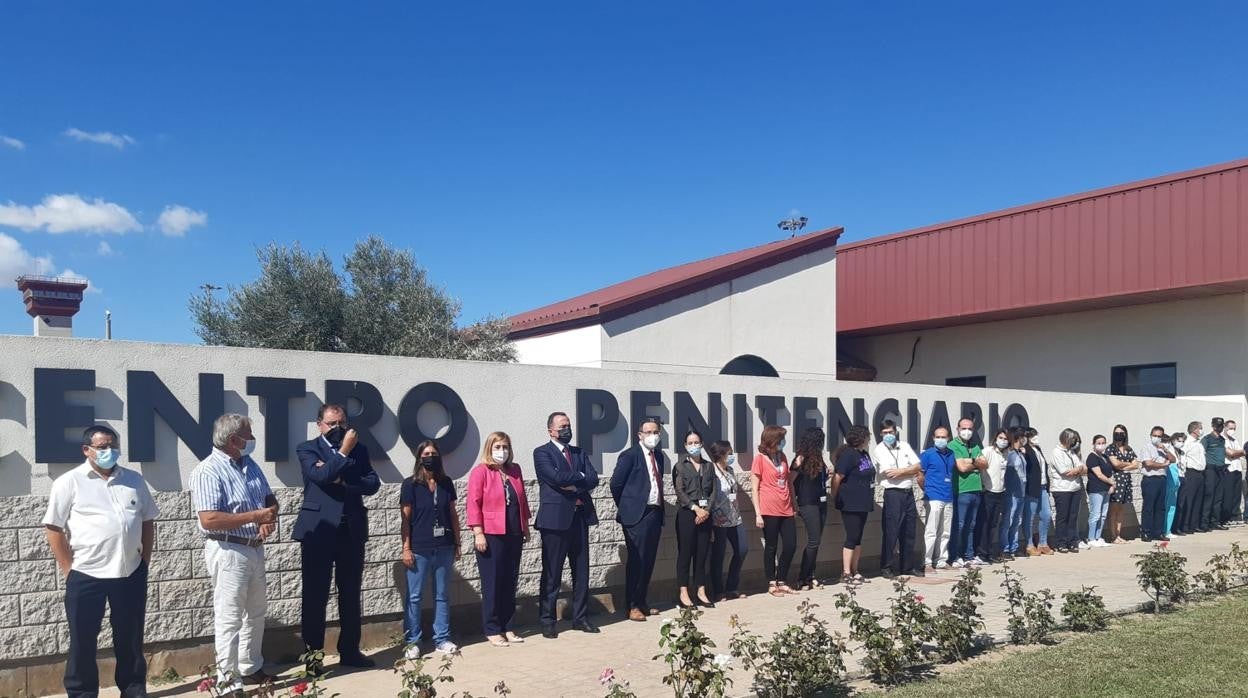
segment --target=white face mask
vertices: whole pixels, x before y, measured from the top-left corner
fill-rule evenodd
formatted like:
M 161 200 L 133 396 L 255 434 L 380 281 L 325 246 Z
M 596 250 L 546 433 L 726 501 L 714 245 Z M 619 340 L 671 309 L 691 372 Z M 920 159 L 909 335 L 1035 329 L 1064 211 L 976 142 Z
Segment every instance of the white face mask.
M 736 463 L 736 458 L 735 454 L 729 454 L 727 458 L 727 465 L 731 466 Z
M 1226 429 L 1226 431 L 1227 437 L 1234 437 L 1235 433 L 1236 433 L 1236 429 L 1232 428 Z
M 1005 450 L 1008 446 L 1008 441 L 1005 439 L 997 439 L 996 444 L 997 448 L 1001 450 Z
M 651 449 L 657 448 L 662 437 L 658 434 L 648 434 L 643 436 L 642 442 L 646 448 Z
M 692 445 L 686 445 L 686 451 L 690 456 L 695 457 L 700 456 L 702 449 L 701 444 L 696 444 Z
M 504 448 L 496 448 L 492 450 L 492 458 L 495 463 L 500 465 L 506 463 L 510 455 L 508 449 Z
M 244 457 L 249 456 L 253 453 L 256 446 L 256 439 L 251 439 L 245 441 L 244 445 L 241 450 L 241 456 Z
M 1106 443 L 1103 442 L 1101 443 L 1094 444 L 1094 450 L 1098 453 L 1103 453 L 1107 447 Z
M 961 439 L 966 442 L 970 441 L 973 435 L 973 431 L 970 429 L 962 429 L 959 433 Z
M 1153 436 L 1149 438 L 1152 444 L 1152 445 L 1156 446 L 1161 444 L 1161 437 L 1155 436 Z

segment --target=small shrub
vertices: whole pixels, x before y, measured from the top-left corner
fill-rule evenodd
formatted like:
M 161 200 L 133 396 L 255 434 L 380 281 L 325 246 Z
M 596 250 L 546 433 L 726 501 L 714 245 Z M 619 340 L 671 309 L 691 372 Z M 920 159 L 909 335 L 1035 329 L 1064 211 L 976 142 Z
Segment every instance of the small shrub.
M 669 665 L 669 673 L 662 679 L 664 684 L 671 687 L 676 698 L 692 695 L 721 698 L 732 681 L 726 674 L 728 665 L 710 651 L 716 645 L 708 636 L 697 628 L 696 621 L 703 613 L 697 609 L 682 609 L 676 620 L 666 619 L 661 624 L 659 646 L 666 651 L 653 657 L 653 659 L 662 659 Z
M 1154 613 L 1159 613 L 1162 599 L 1168 599 L 1173 603 L 1186 599 L 1190 590 L 1188 576 L 1184 568 L 1187 559 L 1176 552 L 1169 551 L 1164 543 L 1155 546 L 1149 553 L 1132 555 L 1137 559 L 1138 581 L 1141 587 L 1153 600 Z
M 1063 593 L 1063 604 L 1061 613 L 1072 630 L 1083 632 L 1103 630 L 1107 627 L 1109 615 L 1107 611 L 1102 597 L 1095 593 L 1095 587 L 1084 586 L 1079 591 L 1073 590 Z
M 933 619 L 933 636 L 939 656 L 945 661 L 960 661 L 968 657 L 975 648 L 977 635 L 983 626 L 982 617 L 979 612 L 979 598 L 984 596 L 982 589 L 982 573 L 977 569 L 966 571 L 953 588 L 953 593 L 949 602 L 940 606 Z
M 800 618 L 799 624 L 790 624 L 774 634 L 769 641 L 751 632 L 734 614 L 731 623 L 735 630 L 730 642 L 731 655 L 740 659 L 747 670 L 753 672 L 753 687 L 758 696 L 784 698 L 815 695 L 843 687 L 845 639 L 838 634 L 830 632 L 826 622 L 815 614 L 816 605 L 805 599 L 798 607 Z
M 1023 644 L 1027 639 L 1027 629 L 1024 617 L 1024 604 L 1025 594 L 1021 582 L 1023 577 L 1007 565 L 1005 565 L 994 573 L 1003 575 L 1001 586 L 1006 592 L 1000 597 L 1007 601 L 1007 630 L 1011 642 L 1015 644 Z
M 1205 569 L 1193 575 L 1193 580 L 1201 586 L 1204 591 L 1211 593 L 1225 593 L 1231 588 L 1234 571 L 1232 553 L 1214 554 L 1208 561 Z
M 1039 644 L 1047 641 L 1056 627 L 1057 623 L 1052 613 L 1052 608 L 1055 597 L 1049 589 L 1045 588 L 1035 592 L 1029 592 L 1024 599 L 1024 613 L 1026 621 L 1026 639 L 1029 644 Z
M 1239 542 L 1233 542 L 1231 548 L 1229 555 L 1232 567 L 1236 575 L 1242 580 L 1248 580 L 1248 550 L 1241 549 Z
M 397 693 L 398 698 L 435 698 L 438 694 L 438 685 L 442 683 L 449 683 L 454 681 L 453 677 L 448 674 L 458 652 L 444 655 L 435 674 L 425 670 L 430 659 L 423 657 L 418 657 L 410 659 L 404 657 L 395 662 L 394 672 L 400 675 L 402 689 Z
M 907 665 L 917 664 L 924 659 L 924 641 L 931 639 L 932 617 L 931 609 L 924 603 L 924 597 L 917 594 L 903 582 L 894 580 L 893 585 L 895 593 L 891 606 L 892 633 L 899 651 Z
M 612 669 L 608 667 L 603 670 L 600 674 L 599 679 L 600 684 L 608 688 L 608 692 L 604 698 L 636 698 L 636 694 L 631 691 L 628 681 L 618 679 Z
M 874 681 L 882 685 L 893 685 L 900 682 L 908 665 L 906 648 L 898 641 L 897 633 L 891 624 L 887 627 L 883 624 L 884 616 L 857 603 L 855 589 L 851 586 L 848 592 L 836 595 L 835 607 L 842 610 L 841 616 L 850 624 L 850 640 L 861 643 L 864 654 L 863 665 L 871 674 Z

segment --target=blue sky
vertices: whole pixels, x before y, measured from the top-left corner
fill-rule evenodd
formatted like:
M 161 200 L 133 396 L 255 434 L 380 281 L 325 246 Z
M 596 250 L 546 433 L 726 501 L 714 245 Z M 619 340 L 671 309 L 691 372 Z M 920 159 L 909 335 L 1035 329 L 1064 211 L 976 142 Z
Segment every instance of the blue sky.
M 104 309 L 112 309 L 117 338 L 197 342 L 185 303 L 201 284 L 229 285 L 255 278 L 255 248 L 273 241 L 327 249 L 336 260 L 363 235 L 376 233 L 413 250 L 435 280 L 464 302 L 463 320 L 519 312 L 659 268 L 776 239 L 775 221 L 798 209 L 816 229 L 841 224 L 853 240 L 1077 191 L 1248 156 L 1247 5 L 1239 2 L 888 2 L 580 2 L 562 3 L 4 2 L 0 14 L 0 273 L 73 270 L 94 284 L 75 325 L 78 336 L 101 336 Z M 0 334 L 31 332 L 16 291 L 0 292 Z

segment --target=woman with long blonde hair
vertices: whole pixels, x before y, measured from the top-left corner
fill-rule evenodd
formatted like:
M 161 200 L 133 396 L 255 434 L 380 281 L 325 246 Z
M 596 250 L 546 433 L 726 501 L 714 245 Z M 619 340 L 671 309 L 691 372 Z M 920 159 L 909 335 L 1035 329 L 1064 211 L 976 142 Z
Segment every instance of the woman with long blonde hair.
M 467 523 L 474 533 L 474 546 L 481 582 L 483 631 L 488 641 L 497 648 L 524 641 L 509 628 L 516 606 L 516 595 L 522 547 L 529 537 L 529 510 L 520 466 L 514 462 L 514 450 L 509 436 L 502 432 L 493 432 L 485 440 L 480 460 L 469 475 L 466 506 Z

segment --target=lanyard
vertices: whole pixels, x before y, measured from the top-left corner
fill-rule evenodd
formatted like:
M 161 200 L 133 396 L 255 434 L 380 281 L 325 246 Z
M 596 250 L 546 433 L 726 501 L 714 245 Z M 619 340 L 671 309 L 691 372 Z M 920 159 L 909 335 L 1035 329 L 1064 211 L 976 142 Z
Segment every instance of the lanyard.
M 508 485 L 508 481 L 506 476 L 500 468 L 499 473 L 504 493 L 505 507 L 510 507 L 512 503 L 511 489 Z

